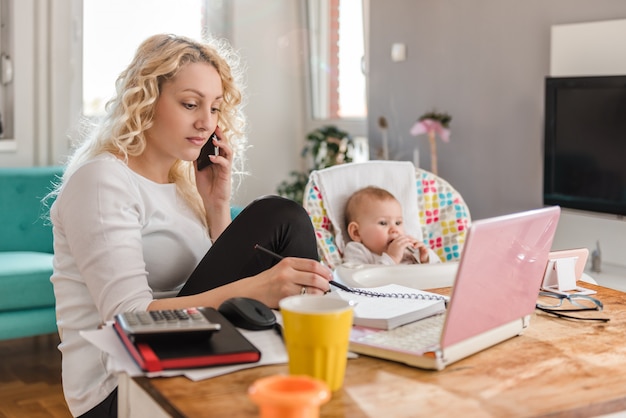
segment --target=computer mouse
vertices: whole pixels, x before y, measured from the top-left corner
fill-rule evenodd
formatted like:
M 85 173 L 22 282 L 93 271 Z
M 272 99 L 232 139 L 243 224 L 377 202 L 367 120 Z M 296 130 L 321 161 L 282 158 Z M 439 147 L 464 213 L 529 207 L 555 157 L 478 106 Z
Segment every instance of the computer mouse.
M 233 297 L 225 301 L 219 306 L 218 311 L 235 326 L 241 328 L 251 330 L 261 330 L 274 328 L 276 323 L 276 318 L 272 310 L 265 304 L 255 299 L 243 297 Z

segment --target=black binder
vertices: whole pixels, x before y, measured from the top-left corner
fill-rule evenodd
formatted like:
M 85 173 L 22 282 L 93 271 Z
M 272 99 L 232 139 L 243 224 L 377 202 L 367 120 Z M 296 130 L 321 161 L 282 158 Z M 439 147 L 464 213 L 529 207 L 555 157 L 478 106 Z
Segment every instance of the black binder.
M 132 341 L 117 322 L 114 323 L 114 329 L 128 351 L 142 370 L 149 372 L 153 372 L 171 369 L 182 369 L 259 362 L 262 353 L 247 339 L 225 318 L 216 310 L 212 308 L 198 308 L 211 321 L 221 324 L 221 329 L 213 333 L 210 337 L 201 339 L 182 339 L 172 333 L 171 338 L 167 338 L 167 331 L 153 340 L 137 342 Z

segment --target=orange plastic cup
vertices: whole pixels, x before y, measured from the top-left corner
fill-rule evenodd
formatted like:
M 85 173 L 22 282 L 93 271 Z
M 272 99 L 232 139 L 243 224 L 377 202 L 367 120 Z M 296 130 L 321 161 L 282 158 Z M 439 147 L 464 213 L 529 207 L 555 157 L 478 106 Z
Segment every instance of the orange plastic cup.
M 325 382 L 307 376 L 285 375 L 274 375 L 257 380 L 249 387 L 248 394 L 252 401 L 259 406 L 261 418 L 318 418 L 320 406 L 328 401 L 331 397 L 331 392 Z

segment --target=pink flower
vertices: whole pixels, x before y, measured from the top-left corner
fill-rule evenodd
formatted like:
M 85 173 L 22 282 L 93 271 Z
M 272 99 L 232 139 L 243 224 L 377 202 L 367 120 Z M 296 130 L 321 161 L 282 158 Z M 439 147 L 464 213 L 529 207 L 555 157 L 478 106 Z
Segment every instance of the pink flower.
M 416 122 L 413 126 L 410 131 L 411 135 L 416 136 L 427 133 L 434 133 L 441 138 L 441 140 L 445 142 L 449 142 L 450 131 L 442 125 L 439 121 L 432 119 L 425 119 Z

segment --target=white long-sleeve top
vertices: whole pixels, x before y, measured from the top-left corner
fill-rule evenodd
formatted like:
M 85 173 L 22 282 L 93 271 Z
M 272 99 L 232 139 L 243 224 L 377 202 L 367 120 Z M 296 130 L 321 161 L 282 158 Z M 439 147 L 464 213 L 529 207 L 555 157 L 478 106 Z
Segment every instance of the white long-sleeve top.
M 57 323 L 61 337 L 62 369 L 64 393 L 70 410 L 75 416 L 83 414 L 101 402 L 117 385 L 117 378 L 107 370 L 107 355 L 78 335 L 81 330 L 94 330 L 118 313 L 135 310 L 146 310 L 151 301 L 162 293 L 175 293 L 180 289 L 211 245 L 209 236 L 202 224 L 177 192 L 174 184 L 157 184 L 135 173 L 122 161 L 110 154 L 104 154 L 82 165 L 64 185 L 51 209 L 54 240 L 54 270 L 51 278 L 56 298 Z

